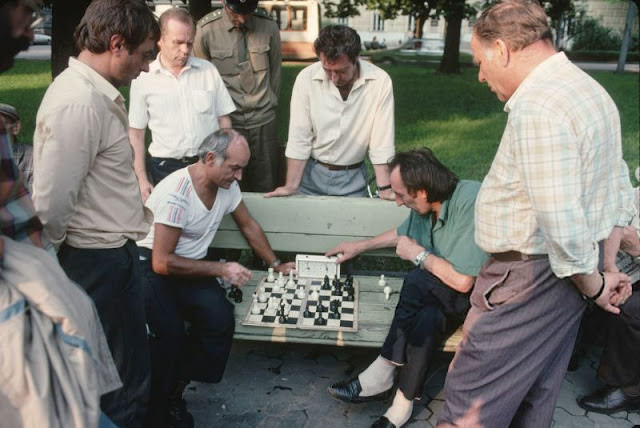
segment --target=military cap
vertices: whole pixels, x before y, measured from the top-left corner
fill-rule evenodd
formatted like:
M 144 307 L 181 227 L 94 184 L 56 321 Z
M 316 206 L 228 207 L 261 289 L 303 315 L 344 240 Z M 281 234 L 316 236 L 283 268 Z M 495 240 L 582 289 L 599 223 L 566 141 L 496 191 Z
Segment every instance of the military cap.
M 255 11 L 257 7 L 258 0 L 225 0 L 225 4 L 232 12 L 245 15 L 249 14 Z
M 15 122 L 19 120 L 20 119 L 17 110 L 12 106 L 8 104 L 0 103 L 0 115 L 3 115 Z

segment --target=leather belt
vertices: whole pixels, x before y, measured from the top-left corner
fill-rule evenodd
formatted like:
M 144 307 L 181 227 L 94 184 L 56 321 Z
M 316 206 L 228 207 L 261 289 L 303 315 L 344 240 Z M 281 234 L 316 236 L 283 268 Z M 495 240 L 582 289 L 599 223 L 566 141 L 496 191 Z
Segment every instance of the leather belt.
M 178 158 L 165 158 L 155 157 L 155 159 L 157 159 L 161 161 L 175 161 L 190 165 L 191 164 L 195 163 L 199 160 L 199 156 L 184 156 L 186 157 Z
M 496 253 L 491 253 L 491 257 L 499 261 L 504 262 L 508 262 L 523 261 L 539 259 L 549 257 L 545 254 L 537 254 L 529 255 L 521 253 L 517 251 L 506 251 L 508 252 Z
M 363 161 L 354 164 L 348 165 L 335 165 L 323 162 L 313 158 L 311 158 L 312 160 L 328 169 L 329 170 L 334 171 L 345 170 L 349 170 L 356 169 L 361 167 L 363 163 Z

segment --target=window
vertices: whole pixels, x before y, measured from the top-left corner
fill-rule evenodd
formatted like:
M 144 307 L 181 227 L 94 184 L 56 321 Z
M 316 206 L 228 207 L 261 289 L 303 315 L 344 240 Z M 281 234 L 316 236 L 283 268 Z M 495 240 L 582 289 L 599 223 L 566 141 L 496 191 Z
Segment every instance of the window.
M 349 24 L 349 18 L 347 17 L 339 17 L 337 20 L 337 22 L 338 24 L 348 26 Z
M 271 10 L 270 14 L 272 18 L 278 25 L 281 31 L 305 31 L 307 26 L 307 10 L 305 6 L 274 5 Z
M 430 26 L 433 27 L 438 27 L 439 22 L 438 18 L 432 18 L 430 21 Z
M 381 17 L 379 13 L 375 12 L 374 11 L 373 18 L 373 31 L 384 31 L 384 21 Z

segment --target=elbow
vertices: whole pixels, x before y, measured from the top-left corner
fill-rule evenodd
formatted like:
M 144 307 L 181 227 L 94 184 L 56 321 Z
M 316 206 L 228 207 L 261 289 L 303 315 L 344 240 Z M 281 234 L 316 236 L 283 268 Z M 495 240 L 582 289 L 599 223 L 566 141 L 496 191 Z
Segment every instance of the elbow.
M 470 292 L 473 286 L 475 281 L 475 277 L 465 275 L 461 280 L 459 283 L 459 286 L 458 291 L 465 294 Z
M 155 253 L 152 256 L 152 268 L 153 272 L 159 275 L 169 275 L 169 264 L 168 257 L 156 256 Z

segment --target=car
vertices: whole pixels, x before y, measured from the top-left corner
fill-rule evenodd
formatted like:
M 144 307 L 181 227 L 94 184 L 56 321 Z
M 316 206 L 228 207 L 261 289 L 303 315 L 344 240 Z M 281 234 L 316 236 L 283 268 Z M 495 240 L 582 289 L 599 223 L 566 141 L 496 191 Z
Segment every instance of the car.
M 440 39 L 426 39 L 411 39 L 405 42 L 398 48 L 375 52 L 370 54 L 371 61 L 375 63 L 388 63 L 407 62 L 412 63 L 421 62 L 438 61 L 444 52 L 444 40 Z
M 34 38 L 32 44 L 35 45 L 50 45 L 51 43 L 51 36 L 44 34 L 38 33 L 34 33 Z

